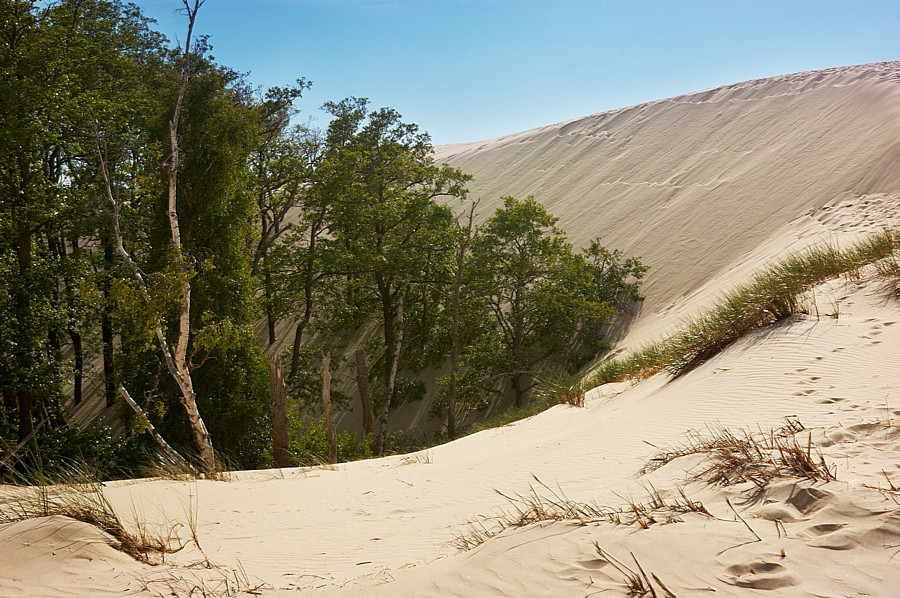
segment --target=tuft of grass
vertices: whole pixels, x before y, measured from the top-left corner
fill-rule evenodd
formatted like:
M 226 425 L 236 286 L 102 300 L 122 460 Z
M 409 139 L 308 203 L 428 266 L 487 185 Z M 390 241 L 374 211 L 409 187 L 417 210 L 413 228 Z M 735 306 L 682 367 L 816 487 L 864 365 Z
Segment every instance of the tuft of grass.
M 784 259 L 757 273 L 748 282 L 725 293 L 707 310 L 689 321 L 672 336 L 650 344 L 624 357 L 605 361 L 589 378 L 586 387 L 591 388 L 607 383 L 632 379 L 641 380 L 666 369 L 678 377 L 703 363 L 749 332 L 767 326 L 795 314 L 806 313 L 803 297 L 817 284 L 842 276 L 857 280 L 866 266 L 874 264 L 876 274 L 884 276 L 900 276 L 900 264 L 895 254 L 900 247 L 900 231 L 885 230 L 844 249 L 828 244 L 818 245 Z
M 826 462 L 819 448 L 812 440 L 812 432 L 808 433 L 805 443 L 799 441 L 796 436 L 805 429 L 799 421 L 789 419 L 784 426 L 766 433 L 752 433 L 746 430 L 736 433 L 724 428 L 711 428 L 707 437 L 695 432 L 689 433 L 687 441 L 680 446 L 657 453 L 644 467 L 640 473 L 648 473 L 677 458 L 689 455 L 702 455 L 706 456 L 701 468 L 693 474 L 693 480 L 712 484 L 731 485 L 749 481 L 761 488 L 772 479 L 778 477 L 800 477 L 813 480 L 828 481 L 836 480 L 836 476 Z
M 576 374 L 566 371 L 556 373 L 551 377 L 540 381 L 535 394 L 537 402 L 544 404 L 566 404 L 584 408 L 585 390 L 584 380 Z
M 688 499 L 683 489 L 679 490 L 681 498 L 666 496 L 651 485 L 648 490 L 649 500 L 645 503 L 627 500 L 625 505 L 618 507 L 605 506 L 594 503 L 581 502 L 570 500 L 560 488 L 552 489 L 533 475 L 534 483 L 529 485 L 530 493 L 509 495 L 495 489 L 496 493 L 507 501 L 511 507 L 490 518 L 477 518 L 468 522 L 468 529 L 455 537 L 451 544 L 460 551 L 470 550 L 508 529 L 523 527 L 533 524 L 555 521 L 586 525 L 605 522 L 617 525 L 636 525 L 644 530 L 656 523 L 670 523 L 678 521 L 678 515 L 690 512 L 695 512 L 712 517 L 702 504 Z
M 657 594 L 656 589 L 636 557 L 633 553 L 629 553 L 637 569 L 633 569 L 614 557 L 600 546 L 598 542 L 594 541 L 594 546 L 599 556 L 615 568 L 623 576 L 625 585 L 628 592 L 627 596 L 635 598 L 649 596 L 653 598 L 659 598 L 661 594 Z M 676 598 L 675 594 L 670 591 L 657 576 L 651 572 L 651 576 L 662 592 L 662 598 Z
M 430 450 L 425 450 L 419 452 L 406 455 L 403 456 L 398 463 L 397 466 L 404 466 L 416 464 L 432 464 L 432 456 Z
M 136 534 L 126 528 L 115 510 L 104 494 L 102 481 L 75 463 L 68 468 L 48 473 L 40 469 L 22 474 L 19 481 L 23 487 L 8 499 L 0 503 L 0 524 L 55 515 L 60 515 L 93 525 L 113 537 L 110 545 L 144 563 L 155 564 L 163 562 L 166 555 L 178 552 L 186 546 L 178 538 L 176 532 L 180 525 L 173 526 L 165 536 L 150 532 L 146 525 L 136 524 Z M 196 541 L 196 532 L 191 521 L 192 534 Z
M 584 396 L 588 388 L 585 380 L 577 375 L 566 372 L 561 372 L 540 382 L 535 393 L 532 401 L 520 407 L 510 409 L 487 420 L 473 425 L 466 430 L 466 434 L 476 433 L 485 430 L 504 426 L 536 415 L 558 404 L 568 404 L 580 407 L 584 407 Z

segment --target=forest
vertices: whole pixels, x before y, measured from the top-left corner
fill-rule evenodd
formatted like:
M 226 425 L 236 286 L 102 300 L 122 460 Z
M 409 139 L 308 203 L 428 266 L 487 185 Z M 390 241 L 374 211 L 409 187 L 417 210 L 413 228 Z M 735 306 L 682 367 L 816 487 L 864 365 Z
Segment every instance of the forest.
M 628 302 L 641 300 L 640 284 L 648 266 L 595 242 L 576 249 L 535 197 L 505 197 L 491 214 L 479 210 L 483 200 L 467 193 L 468 174 L 434 160 L 430 135 L 391 108 L 375 107 L 361 96 L 325 103 L 326 127 L 304 124 L 298 116 L 307 79 L 263 90 L 243 74 L 215 62 L 202 28 L 203 1 L 182 0 L 186 35 L 180 46 L 172 45 L 134 5 L 115 0 L 0 0 L 0 470 L 28 462 L 88 461 L 107 477 L 135 475 L 161 450 L 211 476 L 223 468 L 283 467 L 307 462 L 325 433 L 326 461 L 381 455 L 393 450 L 389 427 L 393 409 L 424 392 L 425 369 L 440 369 L 440 391 L 433 410 L 443 429 L 432 441 L 457 438 L 499 396 L 520 407 L 532 401 L 542 382 L 578 370 L 602 351 L 605 326 Z M 69 412 L 84 401 L 103 401 L 123 425 L 74 426 Z M 330 392 L 331 370 L 339 366 L 356 375 L 356 393 Z M 334 411 L 362 409 L 363 427 L 334 431 Z M 275 351 L 278 325 L 290 325 L 292 342 Z

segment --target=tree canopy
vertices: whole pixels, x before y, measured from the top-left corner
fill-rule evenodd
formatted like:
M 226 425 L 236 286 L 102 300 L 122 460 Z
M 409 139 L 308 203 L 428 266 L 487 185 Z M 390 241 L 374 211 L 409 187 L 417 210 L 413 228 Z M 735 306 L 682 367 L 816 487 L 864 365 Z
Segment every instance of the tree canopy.
M 354 97 L 324 104 L 330 122 L 324 130 L 298 123 L 298 104 L 310 83 L 304 79 L 263 92 L 209 55 L 206 37 L 188 35 L 185 46 L 173 49 L 134 5 L 117 0 L 0 1 L 0 458 L 35 445 L 58 454 L 94 453 L 105 467 L 133 466 L 149 439 L 142 433 L 148 424 L 176 450 L 213 472 L 217 455 L 239 467 L 261 467 L 273 463 L 272 426 L 289 415 L 271 411 L 269 362 L 280 351 L 285 357 L 294 447 L 319 446 L 318 403 L 324 381 L 335 409 L 363 409 L 365 424 L 336 436 L 340 455 L 365 455 L 390 450 L 391 414 L 405 402 L 437 394 L 425 381 L 450 368 L 448 434 L 455 435 L 464 417 L 509 391 L 521 406 L 538 380 L 557 370 L 571 370 L 602 348 L 603 325 L 628 301 L 639 300 L 645 265 L 595 241 L 579 253 L 537 199 L 505 197 L 496 213 L 480 219 L 468 192 L 469 174 L 435 162 L 430 136 L 392 108 L 374 108 L 367 99 Z M 91 409 L 118 430 L 116 439 L 98 424 L 86 435 L 73 424 L 87 424 Z M 202 0 L 183 1 L 191 30 Z M 120 403 L 125 394 L 140 414 L 135 415 Z

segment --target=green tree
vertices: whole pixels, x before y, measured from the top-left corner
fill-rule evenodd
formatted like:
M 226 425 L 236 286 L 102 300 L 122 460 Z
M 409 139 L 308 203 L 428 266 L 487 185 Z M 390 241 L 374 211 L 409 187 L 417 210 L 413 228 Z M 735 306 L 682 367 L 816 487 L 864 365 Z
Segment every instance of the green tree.
M 157 320 L 165 325 L 165 336 L 183 345 L 183 370 L 189 372 L 199 414 L 218 450 L 235 463 L 249 467 L 264 466 L 269 442 L 268 377 L 266 360 L 256 340 L 252 324 L 258 313 L 251 267 L 256 201 L 250 189 L 248 163 L 257 140 L 258 121 L 250 93 L 235 73 L 198 57 L 193 63 L 189 86 L 184 91 L 178 141 L 182 158 L 177 181 L 177 203 L 180 247 L 173 242 L 167 173 L 157 170 L 146 184 L 147 222 L 134 241 L 141 248 L 141 266 L 159 285 L 161 300 Z M 177 406 L 186 393 L 163 373 L 158 353 L 147 345 L 143 310 L 121 310 L 120 317 L 132 320 L 131 329 L 138 331 L 122 341 L 128 352 L 130 386 L 155 398 L 155 404 L 147 411 L 159 430 L 178 449 L 197 444 L 195 426 Z M 160 78 L 164 100 L 150 133 L 159 148 L 165 148 L 169 117 L 165 107 L 176 103 L 180 88 L 179 71 L 170 67 Z M 190 285 L 189 311 L 185 313 L 184 289 Z M 208 457 L 203 457 L 204 467 L 209 468 Z
M 262 301 L 268 325 L 269 345 L 276 342 L 275 330 L 277 319 L 289 311 L 289 294 L 283 290 L 285 278 L 279 277 L 276 271 L 284 260 L 278 261 L 279 255 L 273 255 L 273 248 L 298 224 L 287 219 L 298 208 L 306 193 L 309 182 L 319 156 L 321 146 L 314 130 L 303 126 L 291 126 L 291 120 L 299 113 L 293 104 L 311 84 L 300 78 L 294 86 L 269 88 L 262 100 L 255 103 L 258 116 L 258 142 L 250 157 L 250 188 L 256 199 L 257 213 L 255 217 L 258 235 L 251 259 L 251 270 L 262 292 Z M 283 248 L 274 253 L 283 254 Z
M 86 157 L 91 154 L 93 117 L 112 105 L 104 96 L 125 65 L 139 61 L 150 62 L 160 37 L 148 31 L 146 22 L 134 8 L 115 1 L 89 0 L 50 3 L 4 0 L 0 4 L 0 251 L 5 266 L 3 285 L 10 289 L 7 320 L 14 342 L 0 348 L 7 370 L 1 382 L 7 406 L 15 403 L 20 440 L 32 434 L 35 409 L 45 418 L 60 423 L 61 354 L 62 336 L 70 336 L 75 359 L 76 394 L 83 363 L 81 335 L 83 303 L 78 297 L 78 288 L 87 271 L 82 241 L 95 230 L 97 213 L 82 182 Z
M 472 245 L 471 260 L 468 269 L 473 294 L 483 300 L 472 302 L 473 308 L 486 310 L 484 331 L 475 343 L 467 348 L 465 362 L 470 366 L 469 379 L 475 378 L 486 388 L 513 386 L 516 407 L 524 404 L 526 394 L 535 384 L 539 375 L 549 367 L 566 367 L 573 353 L 573 348 L 584 341 L 599 349 L 599 339 L 584 332 L 596 332 L 599 324 L 607 322 L 614 311 L 613 297 L 599 294 L 592 267 L 584 256 L 575 252 L 563 232 L 556 225 L 557 220 L 530 196 L 525 201 L 506 196 L 503 206 L 482 226 Z
M 415 125 L 403 122 L 399 113 L 391 109 L 369 110 L 368 100 L 351 98 L 325 107 L 335 117 L 328 130 L 326 154 L 317 176 L 322 182 L 321 190 L 332 202 L 329 230 L 338 257 L 335 263 L 344 280 L 344 301 L 341 308 L 358 316 L 373 314 L 378 320 L 382 331 L 381 342 L 375 361 L 380 364 L 382 395 L 377 406 L 376 452 L 383 452 L 405 336 L 411 290 L 435 284 L 438 276 L 443 280 L 446 273 L 435 265 L 447 263 L 453 242 L 452 215 L 449 209 L 436 203 L 436 197 L 463 197 L 468 176 L 447 166 L 439 166 L 434 163 L 430 138 Z

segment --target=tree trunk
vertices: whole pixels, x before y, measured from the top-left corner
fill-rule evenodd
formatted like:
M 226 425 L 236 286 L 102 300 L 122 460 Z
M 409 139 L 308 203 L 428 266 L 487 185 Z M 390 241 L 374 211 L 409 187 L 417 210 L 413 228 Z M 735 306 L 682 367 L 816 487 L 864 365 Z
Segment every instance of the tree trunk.
M 112 303 L 110 283 L 115 265 L 115 248 L 108 233 L 102 235 L 104 270 L 101 280 L 101 289 L 104 299 L 103 309 L 101 315 L 102 363 L 104 383 L 104 393 L 107 407 L 114 406 L 117 386 L 115 377 L 114 364 L 114 338 L 112 314 Z
M 515 392 L 515 406 L 519 408 L 524 406 L 524 390 L 522 386 L 521 378 L 522 374 L 513 374 L 512 380 L 512 384 Z
M 305 328 L 306 322 L 301 320 L 296 326 L 293 346 L 292 347 L 291 366 L 288 378 L 290 380 L 294 378 L 299 373 L 300 361 L 300 353 L 303 334 Z
M 275 467 L 282 468 L 290 467 L 290 456 L 288 444 L 288 427 L 287 404 L 288 386 L 284 383 L 282 360 L 277 353 L 273 353 L 270 359 L 270 388 L 273 434 L 273 457 Z
M 185 410 L 192 433 L 198 449 L 204 473 L 211 477 L 216 475 L 215 453 L 210 434 L 200 414 L 191 376 L 187 352 L 190 341 L 191 269 L 183 252 L 177 208 L 177 175 L 184 163 L 178 143 L 178 127 L 183 101 L 188 88 L 191 71 L 191 43 L 196 14 L 204 0 L 193 0 L 193 8 L 187 0 L 182 0 L 188 19 L 188 30 L 184 47 L 182 69 L 182 83 L 177 96 L 172 118 L 169 123 L 169 137 L 171 153 L 166 165 L 168 173 L 168 202 L 167 213 L 176 263 L 182 275 L 177 334 L 174 347 L 169 345 L 162 327 L 157 327 L 154 332 L 168 369 L 180 390 L 180 400 Z M 112 217 L 116 249 L 133 273 L 145 301 L 150 302 L 149 290 L 143 273 L 125 248 L 119 224 L 119 207 L 113 194 L 107 161 L 100 145 L 99 125 L 94 124 L 95 148 L 98 154 L 107 198 L 112 208 Z
M 171 459 L 176 462 L 186 466 L 188 465 L 187 461 L 165 441 L 155 428 L 139 405 L 135 402 L 125 388 L 120 386 L 118 391 L 128 404 L 140 417 L 145 428 L 151 435 L 166 455 Z
M 330 364 L 331 358 L 330 354 L 323 354 L 322 367 L 322 397 L 328 446 L 328 461 L 331 465 L 337 462 L 337 439 L 334 421 L 332 416 L 330 396 L 331 392 L 331 385 Z
M 19 281 L 15 293 L 16 311 L 20 328 L 19 333 L 17 355 L 18 367 L 20 368 L 18 389 L 16 393 L 17 397 L 18 427 L 18 441 L 22 442 L 34 435 L 33 416 L 34 400 L 33 391 L 28 380 L 34 365 L 32 351 L 34 342 L 31 306 L 31 299 L 27 292 L 26 287 L 31 277 L 32 257 L 31 251 L 32 235 L 31 230 L 21 230 L 18 235 L 16 248 L 19 274 Z
M 74 404 L 77 405 L 82 402 L 83 394 L 83 374 L 84 362 L 82 340 L 80 333 L 74 328 L 69 328 L 69 334 L 73 345 L 74 361 Z
M 273 303 L 275 299 L 273 291 L 271 287 L 272 283 L 272 279 L 270 270 L 268 266 L 266 256 L 263 257 L 264 281 L 264 302 L 266 311 L 267 325 L 269 340 L 269 346 L 275 345 L 276 339 L 276 317 Z
M 109 407 L 115 404 L 116 384 L 114 365 L 114 346 L 111 307 L 107 301 L 104 306 L 101 319 L 102 354 L 104 386 L 104 393 L 106 401 L 106 406 Z
M 388 430 L 389 413 L 394 396 L 395 384 L 403 338 L 404 310 L 405 299 L 409 284 L 404 282 L 399 295 L 395 320 L 396 324 L 396 334 L 391 330 L 389 335 L 390 318 L 386 318 L 385 326 L 386 348 L 386 393 L 379 417 L 379 425 L 377 439 L 378 454 L 384 453 Z
M 457 257 L 456 269 L 453 290 L 451 298 L 451 322 L 450 377 L 447 415 L 447 431 L 449 440 L 454 440 L 457 435 L 457 410 L 459 359 L 461 348 L 461 344 L 459 328 L 460 306 L 463 282 L 463 274 L 467 249 L 472 240 L 474 228 L 474 213 L 479 201 L 474 201 L 470 207 L 465 237 L 461 237 Z
M 373 453 L 377 453 L 375 441 L 376 437 L 376 433 L 374 411 L 374 406 L 368 384 L 368 370 L 365 353 L 363 349 L 357 349 L 355 355 L 357 374 L 357 381 L 363 412 L 364 433 L 367 440 Z
M 210 434 L 200 414 L 191 376 L 187 353 L 190 337 L 191 286 L 189 273 L 190 269 L 183 252 L 177 208 L 177 176 L 183 164 L 178 139 L 178 129 L 183 101 L 189 84 L 191 71 L 190 56 L 191 36 L 197 12 L 204 0 L 194 0 L 193 10 L 187 0 L 183 0 L 189 21 L 184 53 L 182 72 L 182 84 L 177 97 L 173 116 L 169 123 L 169 131 L 171 154 L 168 163 L 168 215 L 172 244 L 176 251 L 175 257 L 184 276 L 181 291 L 178 333 L 173 354 L 166 351 L 167 364 L 181 391 L 181 401 L 185 409 L 194 438 L 198 447 L 204 471 L 207 475 L 215 476 L 216 470 L 214 450 Z M 163 338 L 162 329 L 157 329 L 157 339 Z

